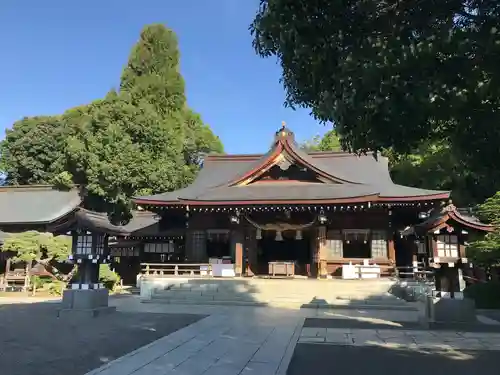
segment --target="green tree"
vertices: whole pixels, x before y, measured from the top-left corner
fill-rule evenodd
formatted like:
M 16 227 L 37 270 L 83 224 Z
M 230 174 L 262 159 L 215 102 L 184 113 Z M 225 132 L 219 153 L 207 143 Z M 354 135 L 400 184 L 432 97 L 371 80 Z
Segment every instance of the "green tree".
M 317 135 L 316 135 L 310 139 L 306 140 L 303 142 L 299 143 L 299 148 L 303 150 L 308 152 L 317 151 L 318 145 L 321 140 L 321 136 Z
M 78 116 L 69 115 L 67 126 L 75 128 L 72 136 L 68 137 L 65 152 L 65 171 L 55 176 L 54 181 L 64 185 L 64 179 L 85 187 L 85 207 L 100 211 L 106 210 L 118 221 L 126 220 L 130 211 L 130 197 L 138 194 L 172 190 L 183 186 L 184 182 L 177 169 L 183 162 L 181 155 L 183 144 L 176 130 L 177 122 L 172 123 L 164 120 L 148 105 L 136 106 L 119 97 L 114 99 L 97 101 L 86 106 L 86 112 Z
M 13 233 L 6 237 L 0 251 L 5 252 L 12 252 L 16 255 L 11 259 L 15 262 L 25 262 L 30 264 L 34 262 L 41 264 L 53 273 L 53 275 L 62 280 L 68 280 L 73 271 L 68 275 L 61 274 L 56 266 L 59 263 L 66 261 L 71 253 L 71 237 L 67 236 L 54 236 L 53 234 L 34 231 L 26 231 L 28 232 Z
M 393 180 L 399 184 L 426 189 L 453 190 L 453 200 L 456 205 L 463 206 L 474 206 L 486 200 L 488 190 L 492 188 L 485 183 L 480 183 L 481 177 L 471 170 L 469 165 L 457 154 L 455 149 L 445 142 L 423 143 L 410 154 L 402 155 L 394 153 L 392 149 L 383 150 L 383 154 L 388 157 Z
M 445 142 L 427 142 L 422 144 L 409 154 L 397 154 L 391 149 L 382 149 L 382 155 L 388 157 L 392 177 L 395 183 L 419 188 L 445 190 L 453 190 L 453 197 L 455 204 L 466 206 L 475 205 L 485 200 L 485 194 L 484 183 L 478 184 L 479 177 L 474 174 L 463 160 L 455 154 L 455 150 Z M 341 151 L 341 146 L 339 138 L 334 130 L 330 130 L 322 137 L 318 136 L 300 146 L 308 151 Z
M 343 144 L 348 150 L 362 151 L 392 148 L 398 153 L 407 154 L 425 142 L 446 141 L 454 147 L 471 168 L 497 185 L 500 180 L 500 171 L 495 162 L 500 156 L 500 128 L 492 124 L 500 123 L 500 72 L 497 58 L 500 53 L 500 8 L 497 0 L 443 0 L 438 2 L 429 0 L 415 2 L 366 0 L 261 0 L 260 9 L 251 27 L 256 51 L 262 56 L 278 56 L 283 69 L 283 81 L 287 94 L 287 105 L 309 107 L 316 118 L 328 123 L 333 121 Z
M 203 122 L 201 116 L 189 108 L 184 113 L 185 134 L 183 151 L 185 166 L 184 172 L 185 170 L 184 178 L 187 183 L 193 180 L 200 167 L 204 155 L 210 153 L 224 153 L 224 149 L 222 143 L 219 138 L 214 134 L 209 126 Z
M 497 192 L 496 194 L 489 198 L 482 204 L 478 206 L 478 216 L 484 221 L 489 223 L 494 227 L 494 231 L 487 234 L 481 239 L 472 242 L 468 250 L 468 256 L 472 258 L 476 264 L 488 267 L 500 265 L 500 192 Z
M 61 125 L 61 116 L 37 116 L 36 117 L 24 118 L 16 122 L 11 129 L 6 129 L 6 135 L 1 147 L 2 172 L 6 173 L 6 183 L 11 184 L 50 184 L 54 175 L 64 171 L 64 151 L 66 140 L 71 130 Z
M 205 125 L 200 116 L 187 106 L 184 81 L 180 71 L 179 61 L 180 57 L 177 38 L 173 31 L 160 24 L 154 24 L 145 27 L 141 32 L 140 39 L 132 50 L 128 63 L 121 76 L 120 95 L 130 99 L 135 106 L 142 106 L 145 101 L 150 104 L 161 119 L 175 125 L 178 136 L 182 141 L 183 147 L 181 154 L 184 155 L 184 166 L 179 167 L 179 171 L 185 184 L 190 183 L 198 169 L 200 156 L 208 152 L 224 152 L 221 142 L 212 132 L 209 126 Z
M 342 151 L 340 140 L 335 130 L 330 130 L 323 136 L 318 144 L 317 150 L 320 151 Z
M 120 95 L 130 96 L 133 104 L 139 106 L 145 101 L 152 105 L 157 113 L 162 117 L 166 117 L 169 113 L 182 111 L 186 106 L 185 87 L 184 80 L 180 72 L 180 55 L 177 38 L 174 32 L 161 24 L 153 24 L 143 28 L 140 34 L 140 39 L 132 49 L 126 66 L 122 73 L 120 87 Z
M 337 152 L 342 151 L 342 146 L 341 148 L 340 140 L 335 130 L 331 130 L 326 132 L 322 137 L 318 135 L 300 145 L 301 148 L 308 151 L 335 151 Z

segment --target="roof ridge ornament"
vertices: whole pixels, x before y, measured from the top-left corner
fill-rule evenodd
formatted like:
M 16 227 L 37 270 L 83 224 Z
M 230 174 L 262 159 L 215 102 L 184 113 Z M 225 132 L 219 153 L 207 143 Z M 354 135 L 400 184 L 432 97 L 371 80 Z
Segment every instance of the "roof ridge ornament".
M 291 130 L 286 127 L 286 122 L 282 120 L 281 127 L 275 134 L 275 141 L 283 140 L 287 138 L 290 138 L 293 142 L 294 138 L 294 134 Z

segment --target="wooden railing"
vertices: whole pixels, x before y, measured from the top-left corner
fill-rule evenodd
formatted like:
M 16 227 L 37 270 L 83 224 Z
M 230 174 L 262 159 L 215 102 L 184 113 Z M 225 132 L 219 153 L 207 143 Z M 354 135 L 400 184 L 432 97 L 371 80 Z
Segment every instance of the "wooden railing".
M 20 288 L 24 291 L 28 289 L 29 283 L 29 278 L 28 273 L 24 270 L 15 270 L 13 271 L 9 271 L 2 275 L 0 275 L 0 290 L 5 290 L 13 288 Z
M 152 276 L 161 277 L 178 276 L 201 277 L 210 277 L 212 273 L 211 270 L 211 265 L 208 263 L 191 263 L 189 264 L 185 263 L 177 264 L 155 263 L 141 263 L 141 274 L 144 276 Z
M 396 276 L 397 278 L 414 280 L 419 281 L 427 282 L 428 281 L 432 281 L 434 277 L 434 271 L 425 267 L 421 262 L 416 266 L 404 266 L 396 267 Z

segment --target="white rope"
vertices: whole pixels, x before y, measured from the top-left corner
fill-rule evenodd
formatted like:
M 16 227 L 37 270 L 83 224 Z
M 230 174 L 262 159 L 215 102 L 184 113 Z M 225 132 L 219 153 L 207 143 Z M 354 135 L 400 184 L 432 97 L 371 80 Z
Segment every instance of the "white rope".
M 304 224 L 293 224 L 282 222 L 266 224 L 259 224 L 254 221 L 247 216 L 244 218 L 257 229 L 266 230 L 282 231 L 289 230 L 302 230 L 311 226 L 317 221 L 314 218 L 311 222 Z

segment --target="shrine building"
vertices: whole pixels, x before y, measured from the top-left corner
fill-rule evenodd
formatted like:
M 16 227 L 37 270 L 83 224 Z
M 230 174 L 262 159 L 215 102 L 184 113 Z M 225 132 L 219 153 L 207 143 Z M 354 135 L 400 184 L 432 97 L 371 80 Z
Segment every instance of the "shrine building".
M 236 155 L 207 155 L 195 181 L 185 188 L 156 195 L 135 197 L 134 201 L 140 209 L 158 213 L 158 228 L 178 235 L 177 240 L 168 242 L 168 246 L 159 244 L 157 252 L 149 250 L 150 261 L 167 262 L 173 258 L 189 263 L 205 263 L 225 259 L 233 263 L 235 275 L 249 276 L 278 274 L 315 277 L 341 276 L 343 266 L 353 264 L 378 265 L 382 275 L 392 274 L 395 266 L 411 265 L 416 255 L 415 242 L 400 234 L 404 229 L 420 223 L 429 213 L 444 206 L 450 200 L 450 192 L 422 189 L 395 184 L 391 179 L 387 158 L 380 156 L 376 158 L 371 154 L 359 156 L 343 152 L 307 152 L 299 147 L 292 132 L 284 126 L 275 133 L 270 150 L 264 154 Z
M 442 271 L 454 264 L 467 264 L 465 247 L 469 231 L 483 234 L 492 230 L 491 226 L 481 223 L 469 213 L 461 212 L 449 202 L 450 192 L 415 188 L 395 184 L 390 176 L 387 158 L 338 152 L 306 152 L 298 146 L 291 131 L 284 126 L 275 133 L 270 149 L 266 154 L 236 155 L 207 155 L 197 177 L 190 186 L 175 191 L 133 198 L 137 206 L 129 223 L 118 227 L 110 223 L 105 213 L 92 212 L 82 208 L 82 196 L 78 186 L 62 192 L 50 186 L 0 187 L 0 242 L 11 233 L 31 230 L 73 235 L 73 261 L 88 265 L 88 274 L 81 283 L 96 284 L 95 263 L 110 262 L 126 284 L 138 284 L 138 276 L 142 274 L 153 277 L 186 276 L 276 276 L 326 278 L 335 277 L 349 278 L 391 276 L 399 269 L 412 268 L 417 261 L 427 266 L 443 264 Z M 10 264 L 11 253 L 0 251 L 0 279 L 25 279 L 18 267 Z

